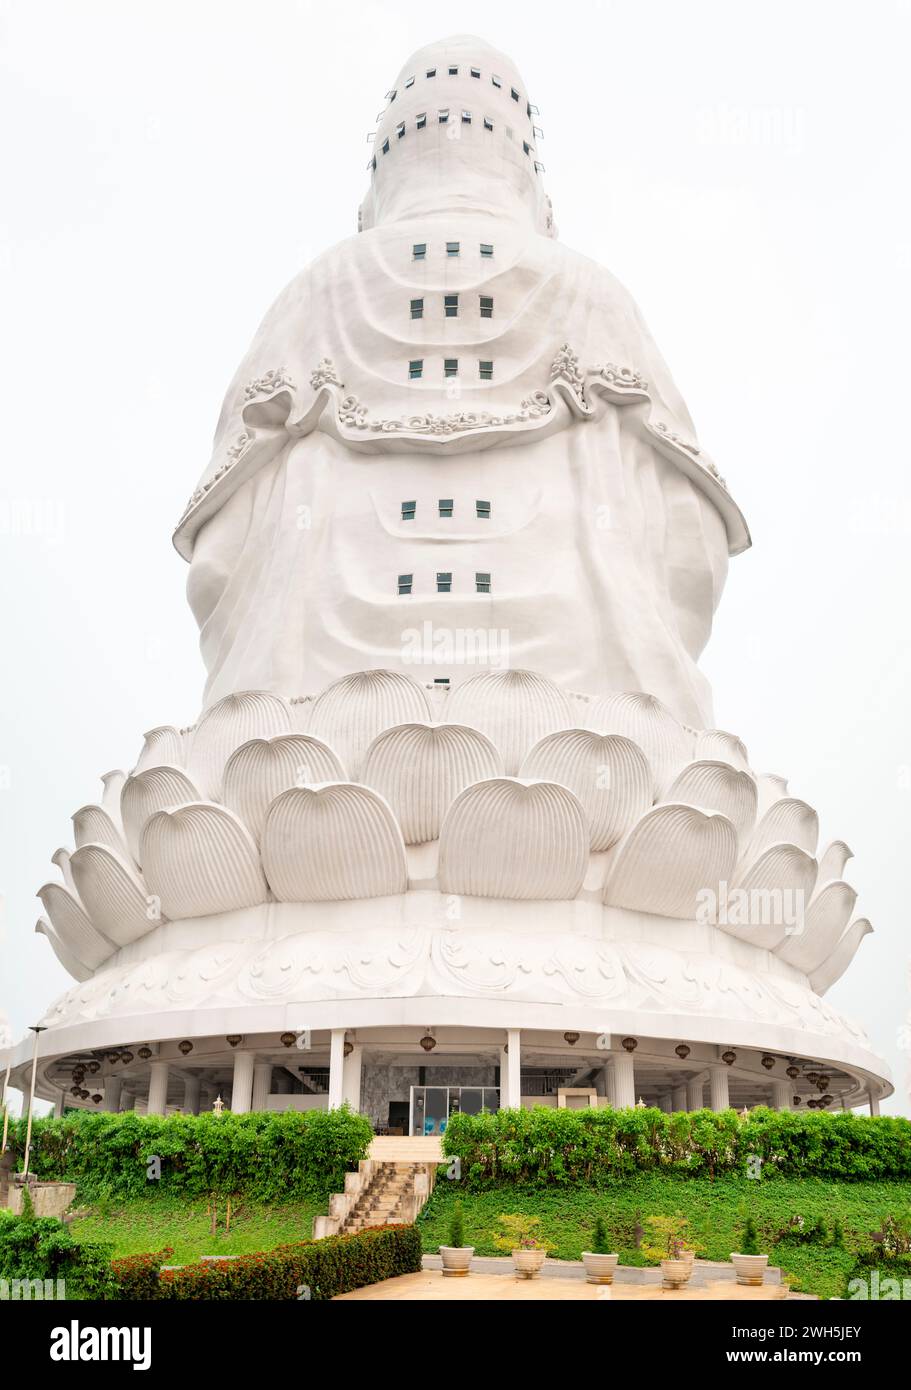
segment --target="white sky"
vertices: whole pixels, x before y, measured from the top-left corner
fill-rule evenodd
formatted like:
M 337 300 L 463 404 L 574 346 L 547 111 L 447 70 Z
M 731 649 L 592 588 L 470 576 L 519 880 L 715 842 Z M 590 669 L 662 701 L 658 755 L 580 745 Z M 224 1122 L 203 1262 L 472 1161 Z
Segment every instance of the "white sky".
M 744 738 L 757 770 L 781 772 L 820 811 L 823 838 L 844 837 L 856 853 L 849 871 L 876 930 L 829 999 L 865 1021 L 899 1088 L 888 1108 L 908 1112 L 908 899 L 911 742 L 907 605 L 911 508 L 906 422 L 894 399 L 907 386 L 911 243 L 906 172 L 911 136 L 907 73 L 911 3 L 828 0 L 582 0 L 567 11 L 551 4 L 253 0 L 0 0 L 0 68 L 3 445 L 0 538 L 5 621 L 0 728 L 0 885 L 7 901 L 0 945 L 0 998 L 18 1035 L 70 981 L 33 929 L 52 850 L 71 841 L 70 813 L 100 794 L 99 773 L 134 762 L 146 728 L 196 718 L 204 680 L 194 623 L 184 600 L 185 568 L 168 536 L 205 463 L 225 387 L 272 297 L 311 256 L 354 231 L 376 113 L 409 52 L 454 30 L 477 33 L 513 55 L 541 112 L 546 179 L 563 241 L 608 266 L 633 291 L 690 407 L 701 435 L 750 521 L 755 549 L 735 561 L 704 665 L 714 685 L 717 723 Z

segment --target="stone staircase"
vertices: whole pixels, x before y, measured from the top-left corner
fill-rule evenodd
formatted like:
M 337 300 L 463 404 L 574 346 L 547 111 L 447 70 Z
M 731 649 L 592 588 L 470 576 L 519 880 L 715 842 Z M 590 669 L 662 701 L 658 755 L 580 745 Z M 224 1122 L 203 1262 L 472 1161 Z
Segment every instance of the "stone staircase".
M 433 1190 L 437 1166 L 442 1160 L 439 1139 L 381 1137 L 374 1139 L 367 1159 L 359 1161 L 358 1171 L 346 1174 L 344 1193 L 334 1194 L 329 1198 L 329 1214 L 314 1219 L 314 1239 L 337 1234 L 351 1234 L 369 1227 L 387 1224 L 405 1224 L 414 1221 Z

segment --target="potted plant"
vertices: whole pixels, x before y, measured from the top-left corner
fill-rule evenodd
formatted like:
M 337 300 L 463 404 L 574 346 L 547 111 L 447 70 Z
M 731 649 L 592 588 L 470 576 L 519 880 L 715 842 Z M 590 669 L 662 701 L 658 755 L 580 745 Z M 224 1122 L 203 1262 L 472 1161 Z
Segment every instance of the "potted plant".
M 595 1221 L 592 1234 L 592 1250 L 581 1253 L 587 1281 L 594 1284 L 612 1284 L 619 1257 L 618 1253 L 608 1253 L 609 1249 L 606 1227 L 603 1218 L 599 1216 Z
M 742 1253 L 731 1253 L 730 1258 L 735 1268 L 738 1284 L 742 1285 L 759 1286 L 763 1284 L 764 1274 L 768 1264 L 768 1255 L 759 1253 L 758 1235 L 753 1217 L 747 1216 L 740 1225 Z
M 466 1246 L 464 1240 L 464 1219 L 461 1201 L 455 1201 L 449 1225 L 449 1245 L 439 1247 L 442 1263 L 443 1276 L 456 1277 L 465 1276 L 469 1274 L 471 1260 L 474 1253 L 474 1247 Z
M 695 1249 L 685 1243 L 689 1222 L 679 1213 L 675 1216 L 656 1216 L 647 1218 L 645 1224 L 650 1234 L 650 1239 L 642 1244 L 641 1248 L 646 1257 L 659 1262 L 661 1266 L 663 1287 L 667 1289 L 679 1288 L 687 1282 L 691 1276 Z
M 535 1229 L 540 1225 L 540 1218 L 518 1214 L 501 1215 L 499 1219 L 503 1230 L 495 1241 L 497 1248 L 509 1251 L 512 1256 L 515 1272 L 519 1277 L 532 1278 L 539 1274 L 548 1251 L 548 1246 L 535 1235 Z

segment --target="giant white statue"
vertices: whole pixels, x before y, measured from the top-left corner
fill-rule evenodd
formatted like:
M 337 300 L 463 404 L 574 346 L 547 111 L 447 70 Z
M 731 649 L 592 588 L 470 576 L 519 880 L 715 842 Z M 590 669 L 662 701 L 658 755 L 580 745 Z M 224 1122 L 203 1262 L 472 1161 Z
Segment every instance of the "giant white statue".
M 739 737 L 714 728 L 709 687 L 698 667 L 731 555 L 750 545 L 746 523 L 710 459 L 633 300 L 607 271 L 560 244 L 543 184 L 536 110 L 513 63 L 475 37 L 435 43 L 407 60 L 378 122 L 358 231 L 307 268 L 275 301 L 227 393 L 210 462 L 176 529 L 209 678 L 198 723 L 152 729 L 131 772 L 107 774 L 103 796 L 74 815 L 75 851 L 57 850 L 38 928 L 77 983 L 48 1009 L 38 1092 L 88 1106 L 197 1109 L 225 1090 L 236 1110 L 352 1104 L 381 1125 L 438 1133 L 454 1108 L 558 1102 L 563 1091 L 622 1106 L 641 1098 L 666 1107 L 877 1105 L 892 1083 L 861 1028 L 824 1000 L 870 929 L 843 874 L 851 850 L 837 838 L 819 852 L 817 813 L 778 776 L 757 774 Z

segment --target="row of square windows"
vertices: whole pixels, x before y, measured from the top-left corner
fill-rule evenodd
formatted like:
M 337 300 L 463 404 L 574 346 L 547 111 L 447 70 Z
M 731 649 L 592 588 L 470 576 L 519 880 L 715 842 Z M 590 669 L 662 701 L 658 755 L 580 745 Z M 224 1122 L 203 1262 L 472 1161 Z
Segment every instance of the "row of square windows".
M 437 124 L 442 125 L 448 124 L 450 117 L 450 109 L 442 108 L 437 111 Z M 427 113 L 418 113 L 415 118 L 415 126 L 417 130 L 424 130 L 427 126 Z M 522 145 L 524 154 L 530 158 L 535 154 L 535 147 L 523 138 Z M 403 120 L 396 125 L 396 139 L 403 139 L 406 133 L 406 124 Z M 483 116 L 483 130 L 490 132 L 494 132 L 494 121 L 488 116 Z M 472 113 L 466 109 L 461 111 L 461 124 L 472 125 Z M 381 152 L 384 156 L 390 152 L 391 137 L 386 137 L 381 144 Z M 545 172 L 543 163 L 535 159 L 534 165 L 537 172 Z M 376 170 L 377 166 L 376 156 L 374 155 L 367 167 L 371 170 Z M 543 138 L 543 132 L 537 127 L 532 127 L 537 138 Z M 513 131 L 507 126 L 505 131 L 507 138 L 512 139 Z M 367 138 L 372 141 L 372 135 Z
M 452 572 L 436 572 L 436 592 L 441 593 L 448 593 L 452 591 Z M 491 574 L 487 572 L 475 572 L 475 591 L 479 593 L 491 593 Z M 413 591 L 413 574 L 399 574 L 397 584 L 398 595 L 410 595 Z
M 461 256 L 461 243 L 457 241 L 446 241 L 445 246 L 446 257 L 451 259 Z M 414 260 L 425 260 L 427 256 L 427 243 L 415 243 L 412 247 L 412 256 Z M 494 255 L 494 245 L 487 243 L 479 243 L 479 254 L 482 259 L 491 259 Z
M 408 375 L 410 380 L 422 379 L 424 372 L 424 359 L 410 359 L 408 365 Z M 492 360 L 478 359 L 478 375 L 481 380 L 492 380 L 494 364 Z M 443 359 L 443 372 L 444 378 L 453 378 L 459 376 L 459 359 Z
M 454 318 L 459 316 L 459 295 L 455 294 L 443 295 L 444 316 Z M 481 318 L 492 318 L 494 305 L 493 296 L 479 296 L 479 313 Z M 422 319 L 424 315 L 424 308 L 425 302 L 423 298 L 410 299 L 410 318 L 415 319 Z
M 480 80 L 482 76 L 481 69 L 475 66 L 470 66 L 468 70 L 471 78 Z M 459 76 L 459 65 L 448 65 L 445 71 L 447 76 Z M 491 73 L 491 86 L 501 90 L 503 85 L 499 76 Z M 434 67 L 425 70 L 425 79 L 434 79 L 438 74 L 438 69 Z M 526 111 L 530 119 L 533 114 L 539 114 L 537 107 L 530 103 L 526 103 Z M 521 95 L 517 89 L 510 87 L 510 96 L 517 103 L 521 103 Z M 387 99 L 390 104 L 395 101 L 397 94 L 397 88 L 387 93 Z M 403 85 L 406 90 L 411 88 L 415 82 L 415 76 L 411 75 Z
M 438 510 L 440 518 L 452 518 L 454 511 L 454 499 L 438 499 Z M 416 500 L 401 502 L 401 520 L 415 520 L 417 505 Z M 491 503 L 487 500 L 476 500 L 476 517 L 489 520 L 491 513 Z

